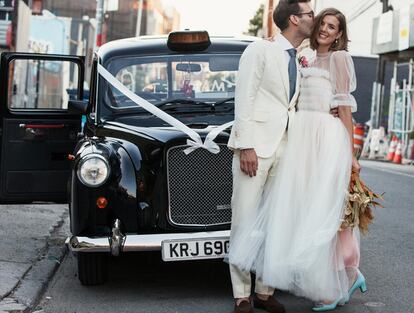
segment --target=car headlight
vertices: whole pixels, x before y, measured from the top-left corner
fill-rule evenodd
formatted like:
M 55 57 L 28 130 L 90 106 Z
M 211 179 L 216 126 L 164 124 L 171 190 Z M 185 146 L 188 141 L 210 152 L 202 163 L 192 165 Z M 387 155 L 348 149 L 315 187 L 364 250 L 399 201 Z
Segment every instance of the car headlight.
M 82 158 L 79 163 L 77 173 L 79 180 L 85 185 L 89 187 L 96 187 L 100 186 L 105 183 L 109 176 L 110 172 L 110 168 L 108 163 L 106 159 L 100 155 L 96 154 L 91 154 Z

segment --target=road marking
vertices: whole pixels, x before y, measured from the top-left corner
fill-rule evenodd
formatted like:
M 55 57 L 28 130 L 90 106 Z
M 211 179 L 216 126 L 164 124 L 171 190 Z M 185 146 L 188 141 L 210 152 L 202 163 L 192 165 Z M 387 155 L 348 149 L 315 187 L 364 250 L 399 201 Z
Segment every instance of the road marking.
M 394 174 L 396 174 L 409 177 L 412 178 L 414 178 L 414 175 L 409 174 L 396 171 L 388 169 L 381 168 L 370 165 L 362 165 L 362 170 L 365 167 L 372 169 L 373 169 L 377 170 Z
M 384 307 L 385 305 L 384 303 L 378 302 L 368 302 L 364 304 L 365 306 L 372 307 Z

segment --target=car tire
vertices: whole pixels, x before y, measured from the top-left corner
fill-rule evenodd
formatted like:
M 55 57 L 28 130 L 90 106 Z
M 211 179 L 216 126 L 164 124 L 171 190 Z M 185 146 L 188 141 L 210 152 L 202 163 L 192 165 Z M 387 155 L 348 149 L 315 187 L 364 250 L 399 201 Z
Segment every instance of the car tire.
M 90 253 L 82 252 L 77 254 L 78 270 L 78 277 L 82 285 L 99 285 L 105 283 L 107 280 L 108 274 L 108 270 L 109 256 L 105 253 Z

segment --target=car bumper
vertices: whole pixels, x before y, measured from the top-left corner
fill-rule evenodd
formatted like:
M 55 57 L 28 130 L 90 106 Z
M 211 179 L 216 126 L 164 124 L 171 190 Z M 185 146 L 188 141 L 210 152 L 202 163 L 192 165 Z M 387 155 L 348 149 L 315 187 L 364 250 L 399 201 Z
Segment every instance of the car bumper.
M 125 235 L 119 244 L 121 252 L 148 251 L 160 251 L 163 240 L 174 240 L 197 239 L 205 239 L 209 238 L 226 239 L 230 238 L 230 233 L 229 229 L 224 231 L 195 232 L 191 233 L 176 233 L 156 234 L 134 235 Z M 76 252 L 110 252 L 115 255 L 118 255 L 113 252 L 113 245 L 114 240 L 110 237 L 101 237 L 95 238 L 76 236 L 67 237 L 66 243 L 71 251 Z

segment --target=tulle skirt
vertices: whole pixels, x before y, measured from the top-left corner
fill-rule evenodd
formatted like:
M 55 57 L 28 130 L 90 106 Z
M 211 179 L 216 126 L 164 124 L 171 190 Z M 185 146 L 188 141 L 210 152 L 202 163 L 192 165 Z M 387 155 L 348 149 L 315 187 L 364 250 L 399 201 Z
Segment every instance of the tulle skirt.
M 347 197 L 352 163 L 349 136 L 341 120 L 323 112 L 307 111 L 298 111 L 293 122 L 289 127 L 287 147 L 279 165 L 277 176 L 266 185 L 258 210 L 253 210 L 251 216 L 245 216 L 240 224 L 232 228 L 228 261 L 242 270 L 255 272 L 265 285 L 288 291 L 315 301 L 343 298 L 347 293 L 350 285 L 347 273 L 347 266 L 358 266 L 359 258 L 358 242 L 354 230 L 349 229 L 343 234 L 338 233 Z

